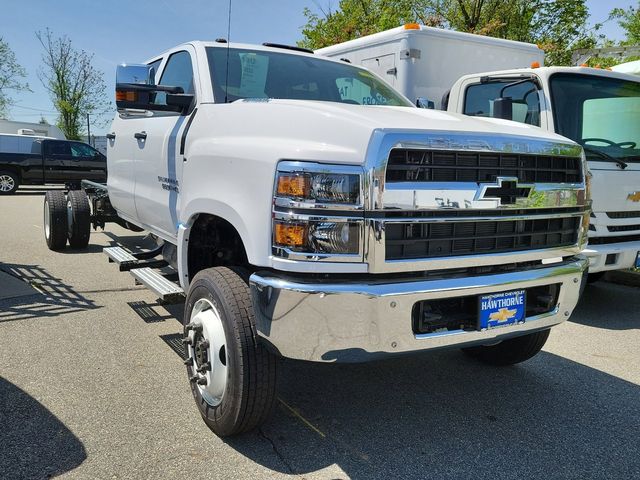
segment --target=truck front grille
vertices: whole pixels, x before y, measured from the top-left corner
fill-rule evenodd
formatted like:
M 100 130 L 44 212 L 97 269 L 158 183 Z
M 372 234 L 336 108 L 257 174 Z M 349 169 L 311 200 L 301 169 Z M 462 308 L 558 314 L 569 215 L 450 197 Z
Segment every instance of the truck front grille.
M 497 177 L 517 177 L 521 183 L 577 183 L 582 181 L 582 164 L 580 158 L 572 157 L 508 153 L 429 150 L 396 148 L 392 150 L 389 156 L 386 174 L 386 183 L 411 182 L 494 182 Z
M 609 232 L 622 232 L 640 230 L 640 224 L 636 225 L 626 225 L 608 226 L 607 228 Z
M 577 243 L 581 217 L 572 216 L 557 218 L 543 218 L 531 220 L 469 221 L 435 222 L 390 222 L 385 225 L 386 261 L 414 259 L 424 259 L 465 255 L 510 252 L 571 246 Z
M 606 212 L 606 214 L 609 218 L 614 219 L 636 218 L 640 218 L 640 211 L 622 211 L 618 212 Z

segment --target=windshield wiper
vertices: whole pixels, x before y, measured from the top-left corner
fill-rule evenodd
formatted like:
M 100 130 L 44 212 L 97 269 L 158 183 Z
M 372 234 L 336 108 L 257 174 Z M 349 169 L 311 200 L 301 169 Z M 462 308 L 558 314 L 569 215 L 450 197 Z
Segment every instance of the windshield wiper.
M 606 160 L 614 162 L 623 170 L 627 168 L 628 164 L 620 159 L 619 159 L 608 154 L 595 148 L 589 147 L 583 144 L 583 149 L 587 152 L 592 153 Z

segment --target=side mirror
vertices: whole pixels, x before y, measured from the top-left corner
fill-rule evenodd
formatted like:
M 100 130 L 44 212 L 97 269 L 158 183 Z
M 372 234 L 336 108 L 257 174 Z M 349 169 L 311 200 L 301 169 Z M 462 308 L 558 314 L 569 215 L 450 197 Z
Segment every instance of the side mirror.
M 492 117 L 497 118 L 509 120 L 513 120 L 513 101 L 512 97 L 502 97 L 496 98 L 493 102 L 493 106 Z
M 418 97 L 416 101 L 416 106 L 420 108 L 433 109 L 435 109 L 435 105 L 434 101 L 427 99 L 429 98 L 423 97 Z
M 130 109 L 157 111 L 171 111 L 186 114 L 192 105 L 194 96 L 189 94 L 184 94 L 182 87 L 155 85 L 155 71 L 151 66 L 134 64 L 130 65 L 123 65 L 117 66 L 116 77 L 116 104 L 118 111 Z M 166 92 L 166 100 L 164 104 L 155 102 L 158 92 Z

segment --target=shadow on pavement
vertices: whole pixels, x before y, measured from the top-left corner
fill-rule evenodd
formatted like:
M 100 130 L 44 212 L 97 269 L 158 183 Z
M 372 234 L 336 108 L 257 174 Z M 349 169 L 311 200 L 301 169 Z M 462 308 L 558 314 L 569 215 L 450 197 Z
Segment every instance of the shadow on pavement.
M 578 306 L 570 318 L 569 321 L 587 326 L 613 330 L 619 330 L 640 329 L 640 288 L 622 285 L 602 281 L 587 286 Z
M 7 264 L 0 264 L 0 270 L 27 283 L 37 290 L 38 294 L 0 300 L 0 323 L 4 322 L 43 317 L 54 317 L 64 314 L 98 308 L 93 301 L 76 292 L 70 287 L 57 278 L 48 273 L 45 269 L 37 265 Z
M 526 364 L 505 368 L 488 367 L 468 359 L 459 352 L 447 351 L 413 357 L 356 365 L 334 365 L 283 361 L 275 418 L 258 432 L 225 441 L 231 446 L 258 463 L 283 473 L 310 474 L 335 464 L 352 479 L 494 478 L 640 478 L 640 414 L 638 408 L 639 386 L 544 351 Z M 264 439 L 272 444 L 274 455 L 264 456 Z
M 41 404 L 24 391 L 0 376 L 0 449 L 0 478 L 39 479 L 48 478 L 68 472 L 79 466 L 88 457 L 83 444 L 61 421 Z

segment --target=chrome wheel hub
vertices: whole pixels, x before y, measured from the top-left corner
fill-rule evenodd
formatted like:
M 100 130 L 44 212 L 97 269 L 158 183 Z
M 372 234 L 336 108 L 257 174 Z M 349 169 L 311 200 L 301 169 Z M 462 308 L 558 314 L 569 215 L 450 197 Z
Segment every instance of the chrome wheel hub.
M 188 359 L 185 363 L 192 368 L 192 375 L 190 380 L 196 384 L 204 400 L 211 406 L 216 406 L 220 404 L 226 390 L 228 361 L 225 334 L 223 324 L 219 313 L 215 306 L 207 299 L 201 299 L 196 302 L 191 313 L 190 322 L 186 327 L 186 339 Z
M 0 191 L 4 192 L 8 192 L 13 190 L 15 186 L 15 184 L 14 180 L 11 176 L 7 175 L 0 175 Z
M 44 204 L 44 224 L 45 238 L 49 240 L 50 234 L 49 211 L 49 203 L 45 201 Z

